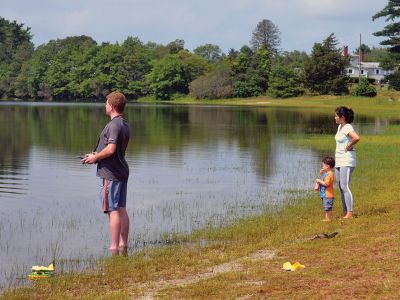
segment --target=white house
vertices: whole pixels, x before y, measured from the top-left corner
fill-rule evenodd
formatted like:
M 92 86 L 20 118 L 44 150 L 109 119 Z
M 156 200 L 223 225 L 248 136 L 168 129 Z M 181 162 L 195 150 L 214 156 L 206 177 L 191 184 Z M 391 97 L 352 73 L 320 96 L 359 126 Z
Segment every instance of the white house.
M 350 77 L 354 78 L 358 78 L 360 73 L 361 77 L 369 78 L 373 78 L 377 82 L 382 82 L 387 75 L 393 74 L 396 70 L 385 70 L 379 66 L 379 62 L 363 62 L 363 55 L 354 55 L 348 53 L 348 46 L 344 46 L 343 55 L 350 57 L 350 66 L 345 69 L 346 73 Z M 359 63 L 361 58 L 361 64 Z

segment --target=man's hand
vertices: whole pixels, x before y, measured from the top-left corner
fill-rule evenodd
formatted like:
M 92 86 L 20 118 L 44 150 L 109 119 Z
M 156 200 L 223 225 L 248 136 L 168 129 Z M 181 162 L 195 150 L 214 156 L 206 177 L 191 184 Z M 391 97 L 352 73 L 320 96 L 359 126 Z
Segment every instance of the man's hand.
M 110 143 L 104 149 L 99 152 L 93 152 L 85 155 L 85 157 L 80 161 L 84 164 L 93 164 L 114 154 L 116 150 L 116 144 Z
M 86 154 L 81 161 L 83 165 L 84 164 L 92 164 L 96 163 L 98 159 L 97 158 L 97 152 L 91 152 L 93 153 Z

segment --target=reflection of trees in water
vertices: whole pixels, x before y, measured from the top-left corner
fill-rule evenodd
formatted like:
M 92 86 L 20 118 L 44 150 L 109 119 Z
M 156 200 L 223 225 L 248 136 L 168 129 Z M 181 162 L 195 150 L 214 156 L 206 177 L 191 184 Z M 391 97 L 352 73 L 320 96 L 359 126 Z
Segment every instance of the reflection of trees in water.
M 337 126 L 334 121 L 333 114 L 319 114 L 314 112 L 303 110 L 293 110 L 277 109 L 275 113 L 275 117 L 276 119 L 275 123 L 278 124 L 277 130 L 282 134 L 330 134 L 335 132 Z
M 81 153 L 83 149 L 91 150 L 97 140 L 98 133 L 107 120 L 104 116 L 104 122 L 99 122 L 100 111 L 104 114 L 104 108 L 96 107 L 49 106 L 15 105 L 8 106 L 0 106 L 0 165 L 8 168 L 12 170 L 17 170 L 26 166 L 26 158 L 29 154 L 31 145 L 38 145 L 53 149 L 59 149 Z M 91 132 L 96 132 L 95 136 Z
M 104 113 L 104 107 L 94 106 L 84 106 L 80 107 L 74 106 L 37 106 L 33 107 L 28 107 L 29 111 L 29 123 L 31 138 L 34 145 L 39 145 L 51 148 L 61 149 L 74 152 L 93 149 L 97 141 L 98 136 L 105 123 L 107 122 L 107 118 Z
M 19 169 L 23 163 L 24 159 L 29 151 L 30 140 L 29 129 L 27 122 L 27 111 L 21 107 L 0 107 L 0 159 L 0 167 L 10 169 Z
M 172 153 L 177 160 L 186 146 L 217 144 L 221 140 L 229 146 L 239 145 L 241 150 L 253 153 L 256 161 L 255 165 L 259 168 L 261 173 L 265 174 L 268 159 L 270 134 L 266 127 L 268 119 L 265 114 L 261 114 L 255 111 L 236 108 L 214 107 L 160 106 L 128 106 L 126 112 L 126 116 L 132 128 L 132 142 L 127 150 L 136 154 L 143 152 L 155 152 L 161 150 Z M 18 156 L 27 156 L 31 145 L 38 145 L 53 149 L 77 153 L 91 150 L 94 146 L 101 131 L 108 119 L 102 106 L 30 106 L 15 106 L 3 107 L 0 111 L 3 122 L 0 130 L 2 158 L 11 161 L 19 161 Z
M 127 108 L 125 116 L 131 127 L 132 141 L 129 145 L 128 150 L 138 154 L 144 152 L 162 150 L 174 152 L 182 149 L 182 145 L 188 141 L 189 133 L 189 117 L 187 107 L 153 106 L 132 106 Z
M 271 148 L 271 132 L 269 128 L 269 115 L 254 109 L 248 109 L 237 107 L 201 107 L 203 108 L 195 107 L 189 109 L 190 116 L 189 119 L 191 124 L 197 124 L 191 128 L 191 135 L 197 136 L 197 142 L 210 143 L 217 143 L 221 138 L 228 147 L 239 147 L 240 151 L 249 153 L 252 158 L 254 166 L 258 175 L 265 176 L 269 174 L 269 156 Z
M 272 142 L 271 121 L 271 117 L 268 113 L 268 111 L 252 110 L 247 110 L 243 111 L 236 111 L 234 114 L 238 126 L 237 134 L 240 147 L 243 151 L 250 151 L 256 173 L 261 177 L 265 177 L 270 174 Z
M 314 112 L 306 109 L 277 109 L 276 114 L 276 121 L 279 126 L 281 133 L 296 134 L 294 133 L 303 134 L 335 134 L 338 126 L 335 122 L 334 117 L 334 110 L 330 108 L 328 112 L 323 114 Z M 382 119 L 361 115 L 356 115 L 354 122 L 358 130 L 364 131 L 369 134 L 372 133 L 372 134 L 380 132 L 385 126 L 391 122 L 386 119 L 382 120 Z
M 234 147 L 238 146 L 241 151 L 250 153 L 259 176 L 267 176 L 269 172 L 272 139 L 284 135 L 296 133 L 301 134 L 334 134 L 337 129 L 332 114 L 323 115 L 307 110 L 301 110 L 258 108 L 204 106 L 146 106 L 136 105 L 127 107 L 126 115 L 132 130 L 132 140 L 127 151 L 136 154 L 151 152 L 156 153 L 160 151 L 170 154 L 176 160 L 183 154 L 185 147 L 216 145 L 222 141 L 228 147 Z M 102 129 L 108 120 L 104 110 L 104 106 L 54 105 L 56 106 L 31 105 L 23 106 L 0 106 L 0 149 L 1 153 L 0 164 L 18 164 L 21 158 L 27 155 L 31 145 L 38 145 L 52 149 L 58 149 L 74 153 L 82 153 L 92 150 Z M 359 116 L 357 122 L 371 122 L 375 120 Z
M 26 110 L 20 108 L 0 107 L 0 196 L 24 193 L 26 189 L 24 179 L 25 181 L 27 161 L 26 156 L 28 155 L 30 142 L 29 129 L 25 119 L 27 119 Z

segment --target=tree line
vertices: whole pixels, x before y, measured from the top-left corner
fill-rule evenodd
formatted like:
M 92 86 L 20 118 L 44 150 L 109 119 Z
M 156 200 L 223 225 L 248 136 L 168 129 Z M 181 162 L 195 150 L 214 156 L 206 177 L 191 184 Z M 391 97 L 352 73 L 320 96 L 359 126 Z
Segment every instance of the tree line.
M 131 99 L 149 96 L 159 99 L 173 99 L 188 94 L 197 99 L 210 99 L 257 96 L 267 94 L 280 98 L 300 96 L 305 93 L 338 95 L 349 93 L 349 79 L 345 72 L 349 62 L 338 47 L 338 43 L 333 32 L 321 42 L 315 43 L 310 54 L 299 51 L 285 52 L 280 50 L 280 31 L 272 21 L 265 19 L 259 22 L 252 33 L 249 45 L 244 45 L 239 50 L 231 49 L 225 54 L 218 45 L 210 44 L 201 45 L 192 51 L 186 50 L 184 41 L 178 39 L 165 45 L 152 42 L 143 43 L 139 38 L 129 36 L 121 43 L 105 43 L 99 44 L 89 36 L 75 36 L 50 41 L 35 48 L 33 44 L 30 28 L 16 22 L 12 22 L 0 17 L 0 98 L 5 99 L 17 98 L 22 99 L 63 100 L 86 99 L 103 99 L 110 91 L 119 90 Z M 370 56 L 376 58 L 389 68 L 397 64 L 399 60 L 394 52 L 387 48 L 370 49 L 364 44 L 361 51 L 368 51 Z M 386 7 L 372 18 L 389 17 L 394 11 Z M 392 26 L 392 34 L 385 29 L 376 35 L 396 36 L 397 27 Z M 389 0 L 388 6 L 393 5 L 397 5 L 397 1 Z

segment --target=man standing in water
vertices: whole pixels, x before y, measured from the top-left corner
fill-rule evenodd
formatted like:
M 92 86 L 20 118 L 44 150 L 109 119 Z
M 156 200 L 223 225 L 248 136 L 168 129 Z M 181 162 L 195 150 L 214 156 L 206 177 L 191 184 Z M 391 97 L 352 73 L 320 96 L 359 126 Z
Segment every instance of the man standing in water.
M 107 124 L 100 135 L 98 143 L 94 152 L 86 154 L 81 162 L 87 164 L 92 164 L 97 163 L 97 176 L 101 178 L 101 191 L 100 196 L 104 213 L 107 213 L 109 217 L 109 225 L 111 237 L 111 241 L 110 250 L 114 255 L 118 250 L 126 252 L 129 229 L 129 218 L 126 209 L 127 184 L 129 173 L 129 168 L 125 158 L 125 152 L 129 141 L 130 133 L 129 127 L 127 121 L 123 118 L 123 114 L 126 102 L 125 96 L 119 92 L 112 92 L 106 98 L 106 114 L 110 117 L 111 121 Z

